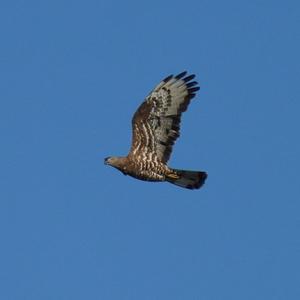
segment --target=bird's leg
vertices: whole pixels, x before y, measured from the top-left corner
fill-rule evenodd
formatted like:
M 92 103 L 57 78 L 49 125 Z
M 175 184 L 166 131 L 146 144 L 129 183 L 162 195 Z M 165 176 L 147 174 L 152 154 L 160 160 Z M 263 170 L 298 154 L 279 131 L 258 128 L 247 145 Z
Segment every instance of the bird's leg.
M 170 173 L 166 174 L 166 177 L 171 179 L 175 179 L 174 180 L 181 178 L 175 173 Z

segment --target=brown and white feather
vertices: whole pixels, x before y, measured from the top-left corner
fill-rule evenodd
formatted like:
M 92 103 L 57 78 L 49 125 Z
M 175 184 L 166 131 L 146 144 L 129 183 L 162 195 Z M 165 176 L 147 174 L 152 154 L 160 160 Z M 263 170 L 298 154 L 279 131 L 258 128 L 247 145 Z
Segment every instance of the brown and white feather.
M 131 149 L 128 156 L 131 157 L 138 157 L 144 161 L 150 161 L 166 163 L 169 159 L 172 152 L 172 148 L 176 140 L 180 134 L 180 129 L 181 115 L 187 108 L 191 100 L 199 89 L 196 81 L 193 81 L 195 75 L 186 76 L 187 72 L 183 72 L 176 76 L 170 75 L 158 84 L 136 111 L 132 120 L 133 134 Z

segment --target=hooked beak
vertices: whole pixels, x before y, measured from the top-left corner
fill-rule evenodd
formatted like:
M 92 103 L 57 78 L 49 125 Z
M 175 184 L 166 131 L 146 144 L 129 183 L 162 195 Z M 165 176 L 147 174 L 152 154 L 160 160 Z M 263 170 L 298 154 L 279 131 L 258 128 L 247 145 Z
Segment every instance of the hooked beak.
M 106 157 L 104 160 L 104 164 L 107 165 L 109 165 L 109 157 Z

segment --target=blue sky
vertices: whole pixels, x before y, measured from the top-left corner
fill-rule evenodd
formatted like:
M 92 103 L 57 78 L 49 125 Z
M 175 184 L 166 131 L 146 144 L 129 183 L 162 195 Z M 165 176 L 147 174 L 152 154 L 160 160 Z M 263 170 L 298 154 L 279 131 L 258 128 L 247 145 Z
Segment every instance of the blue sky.
M 5 300 L 96 299 L 198 299 L 202 300 L 237 299 L 300 299 L 300 206 L 299 167 L 300 163 L 299 120 L 300 107 L 299 100 L 300 6 L 298 1 L 58 1 L 21 1 L 1 1 L 0 8 L 1 45 L 0 50 L 0 131 L 1 137 L 0 182 L 0 298 Z M 203 189 L 196 191 L 181 189 L 166 183 L 148 183 L 135 180 L 103 165 L 103 158 L 110 155 L 125 155 L 130 147 L 132 115 L 147 94 L 164 76 L 184 70 L 196 74 L 202 89 L 183 117 L 181 137 L 177 142 L 170 163 L 173 167 L 208 171 L 208 180 Z

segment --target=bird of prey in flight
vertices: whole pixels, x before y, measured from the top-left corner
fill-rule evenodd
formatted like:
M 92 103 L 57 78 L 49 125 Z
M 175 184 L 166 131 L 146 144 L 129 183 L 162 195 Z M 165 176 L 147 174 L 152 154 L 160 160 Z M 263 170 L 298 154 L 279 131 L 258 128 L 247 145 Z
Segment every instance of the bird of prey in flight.
M 170 75 L 160 82 L 150 93 L 139 107 L 135 113 L 132 120 L 132 144 L 128 155 L 124 157 L 109 157 L 105 158 L 105 164 L 115 167 L 124 174 L 145 181 L 166 181 L 175 185 L 189 189 L 199 189 L 204 183 L 207 177 L 206 173 L 202 171 L 195 171 L 175 169 L 168 166 L 167 163 L 170 157 L 174 143 L 180 134 L 180 125 L 182 113 L 186 111 L 191 100 L 199 89 L 198 83 L 194 81 L 195 75 L 188 75 L 187 72 L 182 72 L 176 76 Z

